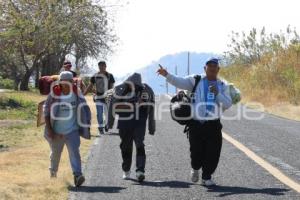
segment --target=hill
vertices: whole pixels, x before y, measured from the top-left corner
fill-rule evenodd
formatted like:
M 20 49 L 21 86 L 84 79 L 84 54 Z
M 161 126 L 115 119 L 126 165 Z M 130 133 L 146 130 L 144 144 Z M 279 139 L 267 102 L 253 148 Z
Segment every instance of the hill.
M 169 73 L 175 74 L 175 69 L 177 65 L 177 72 L 178 76 L 183 76 L 187 75 L 188 52 L 179 52 L 181 53 L 172 54 L 164 56 L 139 70 L 136 71 L 141 74 L 144 82 L 150 85 L 153 89 L 156 94 L 166 93 L 166 82 L 164 78 L 157 76 L 156 72 L 158 68 L 158 64 L 160 64 L 168 69 Z M 216 54 L 210 53 L 204 53 L 190 52 L 190 74 L 198 74 L 203 73 L 203 68 L 207 59 L 213 56 L 217 56 Z M 175 93 L 175 87 L 169 85 L 169 93 Z M 118 81 L 122 81 L 126 79 L 128 75 L 118 79 Z

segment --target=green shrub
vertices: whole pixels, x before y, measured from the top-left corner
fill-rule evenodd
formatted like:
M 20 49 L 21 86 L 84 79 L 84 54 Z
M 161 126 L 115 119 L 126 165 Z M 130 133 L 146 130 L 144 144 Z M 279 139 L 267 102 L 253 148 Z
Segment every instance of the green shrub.
M 9 96 L 4 95 L 0 96 L 0 120 L 7 119 L 14 119 L 27 120 L 34 119 L 37 111 L 37 107 L 35 103 L 35 102 L 27 100 L 21 99 L 23 98 L 16 96 L 18 95 L 11 95 Z
M 0 76 L 0 88 L 5 89 L 14 89 L 14 81 L 10 79 L 4 79 L 4 78 Z

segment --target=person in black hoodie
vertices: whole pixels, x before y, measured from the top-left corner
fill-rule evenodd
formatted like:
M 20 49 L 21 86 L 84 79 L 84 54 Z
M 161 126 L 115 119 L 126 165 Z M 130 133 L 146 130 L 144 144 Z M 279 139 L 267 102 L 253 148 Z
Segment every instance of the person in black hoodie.
M 155 134 L 155 121 L 154 117 L 155 103 L 155 96 L 153 91 L 150 86 L 142 83 L 141 75 L 137 73 L 134 73 L 122 84 L 116 87 L 114 91 L 114 96 L 109 107 L 109 114 L 119 114 L 118 126 L 121 142 L 120 147 L 123 161 L 122 168 L 124 172 L 123 179 L 129 179 L 131 173 L 130 171 L 132 162 L 133 142 L 135 142 L 136 150 L 136 177 L 140 183 L 145 179 L 145 170 L 146 158 L 144 141 L 147 123 L 148 119 L 148 127 L 150 136 Z

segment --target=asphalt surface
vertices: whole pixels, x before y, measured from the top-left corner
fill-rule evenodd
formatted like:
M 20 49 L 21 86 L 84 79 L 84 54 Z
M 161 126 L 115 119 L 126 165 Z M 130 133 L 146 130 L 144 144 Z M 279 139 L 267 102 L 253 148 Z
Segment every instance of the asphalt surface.
M 183 127 L 172 121 L 168 112 L 164 112 L 161 120 L 157 120 L 157 131 L 155 136 L 147 135 L 145 141 L 147 158 L 145 182 L 141 184 L 133 180 L 122 180 L 121 157 L 119 146 L 120 140 L 114 129 L 111 134 L 97 138 L 92 148 L 84 170 L 87 182 L 80 188 L 70 187 L 69 199 L 74 200 L 88 199 L 93 200 L 117 200 L 176 199 L 180 200 L 197 199 L 259 199 L 300 199 L 300 194 L 283 184 L 230 143 L 224 140 L 219 166 L 213 177 L 219 186 L 207 188 L 197 184 L 193 184 L 190 179 L 190 164 L 188 140 L 183 133 Z M 242 143 L 299 184 L 300 168 L 299 154 L 300 150 L 300 123 L 266 114 L 262 120 L 255 121 L 244 119 L 231 121 L 223 120 L 223 131 Z M 227 111 L 226 116 L 233 116 L 236 112 L 234 107 Z M 135 177 L 135 164 L 133 161 L 132 178 Z M 164 97 L 160 102 L 165 102 L 169 100 Z

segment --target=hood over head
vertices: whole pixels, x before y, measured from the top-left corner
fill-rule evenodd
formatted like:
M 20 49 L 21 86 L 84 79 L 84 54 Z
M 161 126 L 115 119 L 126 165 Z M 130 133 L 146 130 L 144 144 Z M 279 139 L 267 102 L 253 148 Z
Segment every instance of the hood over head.
M 126 82 L 130 82 L 134 84 L 136 86 L 143 87 L 141 74 L 137 73 L 135 73 L 133 74 L 127 78 Z

